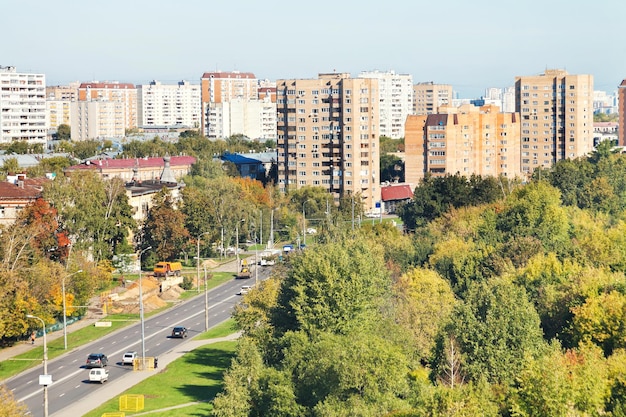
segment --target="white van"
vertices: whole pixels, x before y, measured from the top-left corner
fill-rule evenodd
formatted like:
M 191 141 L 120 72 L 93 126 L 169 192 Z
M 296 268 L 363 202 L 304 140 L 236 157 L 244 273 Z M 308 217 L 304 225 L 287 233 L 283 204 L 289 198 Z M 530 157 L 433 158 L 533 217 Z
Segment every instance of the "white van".
M 108 379 L 109 373 L 107 369 L 101 368 L 94 368 L 89 371 L 89 381 L 92 382 L 100 382 L 101 384 L 107 381 Z

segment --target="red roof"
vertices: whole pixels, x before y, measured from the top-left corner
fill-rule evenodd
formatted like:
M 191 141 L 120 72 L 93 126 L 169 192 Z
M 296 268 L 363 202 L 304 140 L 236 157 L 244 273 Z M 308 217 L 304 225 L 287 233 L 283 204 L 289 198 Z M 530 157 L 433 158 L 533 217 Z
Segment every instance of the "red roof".
M 37 178 L 33 179 L 25 178 L 23 181 L 23 186 L 6 181 L 0 182 L 0 200 L 34 200 L 42 196 L 43 184 L 51 180 L 45 178 Z
M 97 160 L 93 160 L 86 163 L 72 166 L 67 168 L 66 171 L 92 169 L 131 169 L 136 166 L 139 168 L 147 168 L 164 167 L 164 161 L 162 157 L 151 157 L 147 158 L 110 159 Z M 170 159 L 170 167 L 183 166 L 188 166 L 192 165 L 196 162 L 196 158 L 191 156 L 172 156 Z
M 381 200 L 386 201 L 405 200 L 413 197 L 413 192 L 410 185 L 402 184 L 404 185 L 392 185 L 381 187 Z

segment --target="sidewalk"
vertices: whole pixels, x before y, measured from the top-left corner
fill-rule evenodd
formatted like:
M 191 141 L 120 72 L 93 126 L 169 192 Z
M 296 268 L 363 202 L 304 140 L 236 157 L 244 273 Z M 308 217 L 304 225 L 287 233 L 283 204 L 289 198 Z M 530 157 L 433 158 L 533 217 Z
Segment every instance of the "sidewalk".
M 30 351 L 30 350 L 43 344 L 43 336 L 36 339 L 34 345 L 29 340 L 17 342 L 14 346 L 4 348 L 0 350 L 0 362 L 9 359 L 26 352 Z M 85 318 L 67 326 L 67 332 L 68 334 L 79 329 L 93 325 L 97 321 L 101 318 Z M 64 333 L 62 328 L 60 330 L 52 332 L 46 334 L 47 342 L 63 337 Z

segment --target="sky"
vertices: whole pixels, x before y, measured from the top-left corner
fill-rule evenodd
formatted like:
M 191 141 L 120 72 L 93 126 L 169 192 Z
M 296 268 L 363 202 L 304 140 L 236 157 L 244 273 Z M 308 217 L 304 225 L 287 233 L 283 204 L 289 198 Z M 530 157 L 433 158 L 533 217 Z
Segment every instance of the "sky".
M 590 74 L 594 76 L 594 89 L 612 93 L 626 76 L 626 35 L 621 18 L 626 12 L 625 0 L 593 2 L 586 0 L 438 0 L 433 1 L 413 0 L 318 0 L 314 1 L 262 0 L 221 1 L 213 0 L 31 0 L 5 2 L 0 11 L 0 66 L 15 66 L 18 72 L 45 73 L 47 85 L 62 85 L 74 81 L 114 81 L 143 84 L 156 79 L 165 84 L 185 80 L 198 84 L 203 73 L 217 70 L 251 72 L 259 79 L 312 78 L 323 72 L 347 72 L 356 77 L 362 71 L 380 70 L 412 75 L 414 83 L 431 81 L 451 85 L 461 98 L 478 98 L 490 87 L 512 87 L 516 76 L 541 74 L 546 69 L 564 69 L 571 74 Z

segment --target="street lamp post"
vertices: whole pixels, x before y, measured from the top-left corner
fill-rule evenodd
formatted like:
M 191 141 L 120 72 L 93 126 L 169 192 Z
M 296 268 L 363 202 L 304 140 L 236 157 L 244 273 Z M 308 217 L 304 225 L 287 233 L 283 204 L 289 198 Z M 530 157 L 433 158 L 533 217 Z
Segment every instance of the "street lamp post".
M 62 286 L 63 308 L 63 320 L 64 342 L 64 350 L 67 350 L 67 326 L 66 319 L 67 315 L 66 308 L 66 300 L 65 283 L 65 279 L 82 272 L 82 270 L 79 270 L 69 275 L 65 275 L 62 280 Z
M 208 303 L 208 291 L 207 276 L 206 265 L 204 268 L 204 278 L 205 294 L 204 292 L 205 300 L 205 331 L 208 331 L 209 325 Z
M 196 282 L 197 292 L 199 292 L 199 288 L 200 270 L 200 240 L 203 235 L 209 234 L 209 232 L 204 232 L 197 236 L 197 255 L 196 259 L 197 267 L 197 278 Z
M 303 244 L 306 245 L 306 223 L 305 206 L 308 201 L 310 201 L 310 199 L 306 199 L 302 204 L 303 224 L 302 228 L 303 240 Z
M 144 252 L 151 249 L 151 246 L 141 250 L 138 257 L 139 267 L 139 272 L 138 270 L 139 278 L 139 295 L 140 311 L 141 333 L 142 357 L 142 365 L 141 369 L 145 371 L 145 337 L 144 314 L 143 296 L 142 287 L 142 278 L 141 259 Z
M 48 417 L 48 391 L 47 389 L 48 385 L 51 381 L 51 379 L 48 375 L 47 367 L 48 355 L 47 349 L 46 328 L 44 320 L 41 318 L 30 314 L 25 316 L 28 318 L 35 319 L 41 321 L 43 329 L 43 350 L 44 348 L 43 357 L 43 372 L 44 370 L 43 380 L 40 376 L 40 385 L 43 385 L 44 403 L 44 417 Z

